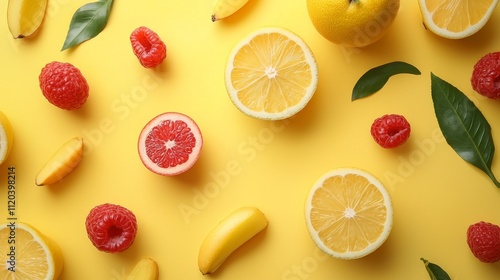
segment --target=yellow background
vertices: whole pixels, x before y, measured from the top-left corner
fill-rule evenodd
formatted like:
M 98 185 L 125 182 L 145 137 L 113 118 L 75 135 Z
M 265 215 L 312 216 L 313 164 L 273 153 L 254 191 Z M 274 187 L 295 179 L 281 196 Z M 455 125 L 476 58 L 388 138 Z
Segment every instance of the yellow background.
M 12 39 L 3 16 L 0 22 L 0 110 L 6 114 L 14 127 L 15 141 L 11 156 L 0 168 L 0 222 L 7 219 L 7 167 L 15 166 L 17 178 L 17 219 L 32 224 L 59 244 L 64 254 L 65 265 L 60 280 L 121 279 L 141 257 L 150 257 L 158 261 L 161 279 L 428 279 L 421 257 L 440 265 L 455 279 L 498 279 L 500 264 L 482 264 L 471 254 L 466 243 L 466 229 L 470 224 L 483 220 L 500 224 L 500 192 L 485 174 L 459 158 L 443 139 L 434 114 L 430 89 L 430 72 L 457 86 L 479 107 L 492 126 L 493 139 L 500 143 L 500 104 L 473 93 L 469 80 L 474 63 L 486 53 L 500 50 L 500 13 L 497 9 L 485 27 L 473 37 L 455 41 L 441 38 L 424 29 L 416 0 L 403 0 L 396 20 L 384 38 L 374 45 L 361 49 L 348 49 L 330 43 L 316 32 L 308 18 L 305 0 L 251 1 L 233 17 L 214 23 L 210 21 L 213 0 L 155 1 L 115 1 L 108 24 L 101 34 L 73 49 L 60 52 L 73 12 L 88 1 L 49 0 L 49 7 L 43 26 L 34 38 L 19 40 Z M 289 28 L 303 38 L 313 51 L 319 65 L 319 84 L 315 95 L 303 111 L 287 121 L 271 122 L 253 119 L 244 115 L 234 107 L 226 94 L 223 75 L 227 56 L 233 46 L 248 33 L 266 25 Z M 325 172 L 336 167 L 359 167 L 371 172 L 383 181 L 391 193 L 395 210 L 394 226 L 389 238 L 379 250 L 362 259 L 350 261 L 332 259 L 319 252 L 309 237 L 304 223 L 303 204 L 310 186 Z M 178 111 L 191 116 L 201 128 L 205 140 L 201 156 L 192 170 L 175 177 L 162 177 L 149 172 L 139 160 L 136 146 L 140 129 L 153 117 L 165 111 Z M 221 218 L 242 205 L 258 206 L 269 218 L 269 227 L 230 257 L 213 276 L 202 276 L 197 267 L 198 248 L 205 235 Z M 84 222 L 91 207 L 107 202 L 123 205 L 136 213 L 139 229 L 135 242 L 126 252 L 115 254 L 100 253 L 87 239 Z M 54 60 L 72 63 L 82 71 L 90 86 L 90 98 L 79 111 L 64 111 L 48 103 L 38 87 L 38 75 L 45 64 Z M 35 175 L 48 158 L 65 142 L 75 136 L 84 136 L 87 149 L 80 166 L 63 181 L 53 186 L 37 187 L 34 183 Z M 406 61 L 419 68 L 423 75 L 400 75 L 393 77 L 381 91 L 367 98 L 351 102 L 352 86 L 367 69 L 396 60 Z M 406 145 L 394 150 L 381 149 L 372 139 L 369 132 L 372 120 L 386 113 L 404 114 L 412 126 L 412 135 Z M 157 70 L 144 69 L 133 55 L 129 40 L 131 31 L 143 24 L 158 33 L 167 45 L 168 57 Z M 492 171 L 500 177 L 500 163 L 495 155 Z M 6 15 L 6 2 L 0 8 L 0 14 Z

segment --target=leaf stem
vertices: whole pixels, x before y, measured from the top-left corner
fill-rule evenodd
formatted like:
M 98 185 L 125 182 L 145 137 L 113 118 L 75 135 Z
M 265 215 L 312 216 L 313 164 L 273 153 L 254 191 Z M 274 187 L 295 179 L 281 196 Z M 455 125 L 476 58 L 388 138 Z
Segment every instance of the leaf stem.
M 500 188 L 500 183 L 496 178 L 493 173 L 489 168 L 487 172 L 486 172 L 487 174 L 493 182 L 497 188 Z

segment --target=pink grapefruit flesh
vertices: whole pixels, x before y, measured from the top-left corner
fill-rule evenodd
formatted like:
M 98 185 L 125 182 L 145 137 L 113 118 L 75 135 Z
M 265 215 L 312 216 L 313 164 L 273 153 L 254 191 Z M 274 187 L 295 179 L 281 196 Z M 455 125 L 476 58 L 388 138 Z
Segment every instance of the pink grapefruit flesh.
M 166 112 L 155 117 L 145 125 L 140 134 L 138 144 L 138 148 L 140 159 L 147 168 L 154 173 L 166 176 L 173 176 L 184 172 L 190 169 L 195 163 L 199 157 L 203 143 L 202 134 L 197 124 L 189 117 L 183 114 L 175 112 Z

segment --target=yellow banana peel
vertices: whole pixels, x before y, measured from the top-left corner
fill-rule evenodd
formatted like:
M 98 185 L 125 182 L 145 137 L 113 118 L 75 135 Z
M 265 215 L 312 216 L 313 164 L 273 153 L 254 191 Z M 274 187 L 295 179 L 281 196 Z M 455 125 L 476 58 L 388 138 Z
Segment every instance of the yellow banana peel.
M 214 7 L 211 18 L 213 22 L 217 21 L 218 20 L 226 18 L 230 16 L 242 8 L 249 0 L 217 0 Z
M 255 207 L 242 207 L 233 212 L 214 227 L 207 235 L 200 247 L 198 258 L 198 265 L 202 274 L 209 274 L 215 272 L 224 261 L 238 248 L 267 227 L 268 222 L 265 216 L 260 210 Z
M 33 35 L 40 27 L 44 19 L 48 4 L 48 0 L 8 0 L 7 13 L 7 21 L 9 30 L 14 38 L 24 38 Z

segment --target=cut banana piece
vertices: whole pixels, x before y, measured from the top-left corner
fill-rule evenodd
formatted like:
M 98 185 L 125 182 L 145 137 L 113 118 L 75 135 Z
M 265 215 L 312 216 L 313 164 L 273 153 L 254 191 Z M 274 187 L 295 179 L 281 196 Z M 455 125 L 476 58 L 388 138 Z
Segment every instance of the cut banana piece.
M 200 247 L 198 259 L 198 265 L 202 274 L 209 274 L 215 272 L 219 267 L 234 251 L 268 226 L 268 222 L 264 214 L 258 209 L 254 207 L 242 207 L 232 213 L 213 228 L 208 234 Z
M 35 184 L 39 186 L 48 185 L 53 184 L 59 181 L 69 174 L 72 170 L 78 166 L 83 156 L 83 138 L 79 137 L 74 137 L 67 142 L 57 151 L 53 155 L 40 170 L 35 179 Z
M 249 0 L 216 0 L 216 1 L 212 14 L 211 18 L 213 22 L 228 17 L 233 14 L 244 6 Z
M 7 15 L 7 20 L 9 29 L 11 33 L 14 38 L 23 38 L 31 36 L 41 25 L 45 16 L 47 7 L 48 0 L 8 0 Z
M 158 280 L 159 274 L 157 262 L 150 258 L 143 258 L 138 262 L 128 276 L 127 276 L 126 280 Z

